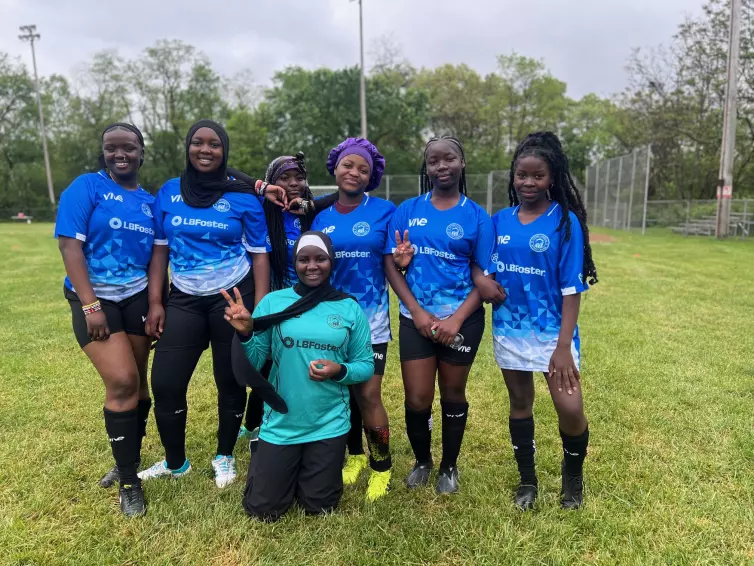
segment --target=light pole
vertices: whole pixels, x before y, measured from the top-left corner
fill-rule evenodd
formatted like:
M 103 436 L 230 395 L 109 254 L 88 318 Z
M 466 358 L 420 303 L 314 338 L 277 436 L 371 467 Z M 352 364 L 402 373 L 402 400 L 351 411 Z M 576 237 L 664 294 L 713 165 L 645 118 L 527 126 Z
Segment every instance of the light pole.
M 730 40 L 728 56 L 728 70 L 722 141 L 719 181 L 717 192 L 716 238 L 724 238 L 728 236 L 730 225 L 731 204 L 733 185 L 733 163 L 735 150 L 737 115 L 737 79 L 739 63 L 741 24 L 741 0 L 732 0 L 731 5 L 730 32 Z
M 41 101 L 40 88 L 37 70 L 34 42 L 42 37 L 36 31 L 36 25 L 26 25 L 19 28 L 23 33 L 17 37 L 23 41 L 28 41 L 31 47 L 35 84 L 37 102 L 39 114 L 40 130 L 41 135 L 49 196 L 51 204 L 55 206 L 55 198 L 48 150 L 46 136 L 42 103 Z
M 367 122 L 366 99 L 365 74 L 364 61 L 363 21 L 363 0 L 357 0 L 359 5 L 359 19 L 360 41 L 360 99 L 361 121 L 361 138 L 367 138 Z

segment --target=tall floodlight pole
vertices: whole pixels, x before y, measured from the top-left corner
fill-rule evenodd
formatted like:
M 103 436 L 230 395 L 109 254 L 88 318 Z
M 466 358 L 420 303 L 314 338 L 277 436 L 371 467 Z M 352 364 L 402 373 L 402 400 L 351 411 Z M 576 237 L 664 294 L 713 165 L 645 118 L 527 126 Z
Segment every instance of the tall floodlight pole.
M 737 79 L 739 63 L 741 24 L 741 0 L 731 0 L 730 39 L 728 57 L 728 66 L 727 83 L 719 179 L 717 194 L 716 238 L 724 238 L 728 236 L 730 224 L 732 190 L 733 186 L 733 163 L 735 150 L 737 115 Z
M 363 0 L 358 0 L 359 6 L 359 19 L 360 41 L 360 98 L 361 120 L 361 138 L 367 138 L 366 90 L 365 83 L 364 51 L 363 28 Z
M 49 197 L 51 204 L 55 205 L 55 198 L 48 150 L 46 136 L 46 131 L 44 121 L 43 109 L 41 99 L 40 90 L 35 53 L 35 41 L 41 38 L 40 34 L 36 33 L 36 25 L 28 25 L 19 27 L 22 34 L 17 37 L 23 41 L 28 41 L 31 46 L 36 95 L 39 114 L 40 132 L 42 143 L 47 181 Z

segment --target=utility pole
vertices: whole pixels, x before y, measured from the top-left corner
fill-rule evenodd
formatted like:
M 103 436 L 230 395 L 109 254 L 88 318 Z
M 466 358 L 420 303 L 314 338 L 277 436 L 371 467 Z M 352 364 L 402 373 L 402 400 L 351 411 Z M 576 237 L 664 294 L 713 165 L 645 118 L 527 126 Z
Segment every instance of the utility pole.
M 365 76 L 364 59 L 363 19 L 363 0 L 358 0 L 359 6 L 360 45 L 360 98 L 361 120 L 361 138 L 367 138 L 367 121 L 366 98 Z
M 51 204 L 55 206 L 55 198 L 48 150 L 46 136 L 46 131 L 44 121 L 43 109 L 41 99 L 40 90 L 35 53 L 35 41 L 41 38 L 40 34 L 36 33 L 36 25 L 26 25 L 19 28 L 23 33 L 17 37 L 23 41 L 28 41 L 31 47 L 35 84 L 37 102 L 39 114 L 40 130 L 41 135 L 49 196 Z
M 730 39 L 728 57 L 728 66 L 727 83 L 719 178 L 717 194 L 716 238 L 727 238 L 729 232 L 733 183 L 733 165 L 735 150 L 737 115 L 737 79 L 739 63 L 741 24 L 741 0 L 731 0 Z

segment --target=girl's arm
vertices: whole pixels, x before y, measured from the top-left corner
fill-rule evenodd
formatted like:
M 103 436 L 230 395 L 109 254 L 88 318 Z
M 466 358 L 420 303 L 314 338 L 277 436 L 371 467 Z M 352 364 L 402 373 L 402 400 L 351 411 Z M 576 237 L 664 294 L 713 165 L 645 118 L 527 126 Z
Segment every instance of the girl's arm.
M 152 250 L 152 256 L 149 264 L 148 273 L 148 294 L 149 308 L 145 328 L 147 335 L 159 339 L 164 328 L 165 314 L 163 299 L 167 276 L 169 249 L 168 245 L 160 245 L 154 244 Z
M 579 314 L 581 293 L 563 296 L 561 327 L 556 348 L 552 355 L 549 366 L 550 375 L 555 378 L 558 391 L 562 391 L 564 384 L 569 395 L 579 388 L 580 373 L 573 359 L 571 351 L 571 345 Z
M 254 306 L 258 305 L 264 296 L 270 292 L 270 263 L 268 253 L 251 253 L 252 261 L 252 266 L 255 289 Z
M 433 339 L 432 330 L 432 326 L 436 321 L 427 311 L 423 309 L 414 296 L 409 288 L 404 276 L 400 273 L 395 265 L 392 254 L 388 255 L 383 255 L 384 270 L 389 283 L 402 302 L 410 312 L 415 325 L 420 334 L 426 338 Z

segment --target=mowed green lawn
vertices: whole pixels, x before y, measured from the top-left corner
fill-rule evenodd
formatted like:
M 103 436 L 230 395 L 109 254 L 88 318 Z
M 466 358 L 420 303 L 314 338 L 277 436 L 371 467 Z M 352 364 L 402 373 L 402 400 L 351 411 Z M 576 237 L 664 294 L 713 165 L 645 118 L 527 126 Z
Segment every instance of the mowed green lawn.
M 117 490 L 100 490 L 96 481 L 112 462 L 102 420 L 103 385 L 72 337 L 69 309 L 62 295 L 63 268 L 49 225 L 0 225 L 0 564 L 488 564 L 725 564 L 754 562 L 754 433 L 751 428 L 754 403 L 754 243 L 610 232 L 616 241 L 593 245 L 601 281 L 582 301 L 583 383 L 592 441 L 586 465 L 586 508 L 566 514 L 558 508 L 560 446 L 556 418 L 541 377 L 538 381 L 535 412 L 541 496 L 537 511 L 523 514 L 514 509 L 510 495 L 518 479 L 507 428 L 508 397 L 492 357 L 489 336 L 485 339 L 469 382 L 470 418 L 460 461 L 462 492 L 452 497 L 438 497 L 431 488 L 409 493 L 401 482 L 413 463 L 405 429 L 397 346 L 391 346 L 384 395 L 393 426 L 394 490 L 377 504 L 365 503 L 366 474 L 355 488 L 347 488 L 339 512 L 324 518 L 309 518 L 295 510 L 274 526 L 247 520 L 240 503 L 249 454 L 246 445 L 237 445 L 240 481 L 222 492 L 215 489 L 209 465 L 215 446 L 216 394 L 207 353 L 189 387 L 188 454 L 196 471 L 180 481 L 156 480 L 145 484 L 150 512 L 141 520 L 124 520 L 117 510 Z M 152 418 L 142 456 L 149 465 L 163 456 Z M 440 455 L 439 409 L 435 411 L 434 454 Z

